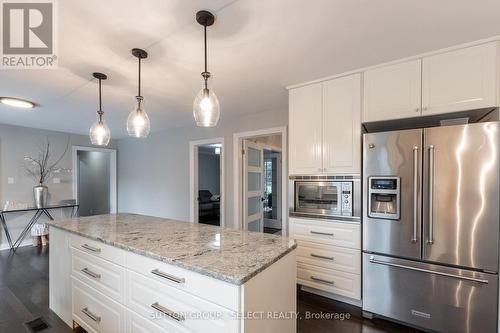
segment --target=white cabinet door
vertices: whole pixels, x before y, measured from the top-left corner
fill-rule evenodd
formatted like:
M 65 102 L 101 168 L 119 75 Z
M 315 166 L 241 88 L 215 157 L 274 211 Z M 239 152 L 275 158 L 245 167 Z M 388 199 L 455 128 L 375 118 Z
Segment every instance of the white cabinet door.
M 290 174 L 317 174 L 322 172 L 322 123 L 322 84 L 318 83 L 290 90 L 289 95 L 289 135 L 290 163 L 289 170 Z
M 369 70 L 364 73 L 364 87 L 363 122 L 369 122 L 413 117 L 420 116 L 421 112 L 421 59 L 405 62 Z
M 323 171 L 329 173 L 354 173 L 359 174 L 361 171 L 361 105 L 361 85 L 360 74 L 344 77 L 324 82 L 323 89 Z
M 422 101 L 423 115 L 428 115 L 498 106 L 498 43 L 494 42 L 424 58 L 423 63 L 423 80 L 422 84 L 423 94 Z

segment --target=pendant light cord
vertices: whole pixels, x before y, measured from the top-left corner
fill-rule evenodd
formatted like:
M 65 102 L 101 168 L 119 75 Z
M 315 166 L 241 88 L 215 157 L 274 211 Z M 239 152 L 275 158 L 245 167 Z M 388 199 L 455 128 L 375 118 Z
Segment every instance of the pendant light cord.
M 207 72 L 207 28 L 205 24 L 204 29 L 204 54 L 205 54 L 204 58 L 205 68 L 205 72 Z
M 210 75 L 208 72 L 207 65 L 207 27 L 208 26 L 204 25 L 204 59 L 205 69 L 203 77 L 204 77 L 205 85 L 205 89 L 207 89 L 207 81 Z
M 141 59 L 142 61 L 141 57 L 138 57 L 139 61 L 138 66 L 139 75 L 138 76 L 138 97 L 142 96 L 141 95 Z
M 101 79 L 97 79 L 99 80 L 98 84 L 99 82 L 99 111 L 102 111 L 102 106 L 101 91 Z
M 99 119 L 99 123 L 102 123 L 102 119 L 104 112 L 102 110 L 102 99 L 101 95 L 102 95 L 101 91 L 102 89 L 101 84 L 101 80 L 99 77 L 98 81 L 99 89 L 99 111 L 97 111 L 97 112 Z

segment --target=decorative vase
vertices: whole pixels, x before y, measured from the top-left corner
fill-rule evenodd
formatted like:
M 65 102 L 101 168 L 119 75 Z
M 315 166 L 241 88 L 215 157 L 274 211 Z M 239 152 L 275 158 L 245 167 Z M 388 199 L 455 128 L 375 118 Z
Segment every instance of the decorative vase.
M 34 199 L 35 207 L 37 208 L 41 208 L 45 207 L 47 202 L 48 188 L 47 186 L 41 184 L 39 185 L 34 187 L 33 190 Z

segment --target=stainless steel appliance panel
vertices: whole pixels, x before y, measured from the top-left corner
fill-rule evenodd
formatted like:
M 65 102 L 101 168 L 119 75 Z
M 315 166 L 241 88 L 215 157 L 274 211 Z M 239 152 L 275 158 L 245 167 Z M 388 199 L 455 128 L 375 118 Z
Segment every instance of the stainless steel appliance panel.
M 424 260 L 459 266 L 498 272 L 499 198 L 499 165 L 498 160 L 499 144 L 498 121 L 457 126 L 424 129 L 423 232 L 424 243 L 423 256 Z
M 316 176 L 306 175 L 297 175 L 289 177 L 289 194 L 288 198 L 289 206 L 289 215 L 292 216 L 351 221 L 359 221 L 361 217 L 361 180 L 359 175 L 320 175 Z
M 363 135 L 363 186 L 364 190 L 363 201 L 363 250 L 373 252 L 410 258 L 421 259 L 421 173 L 422 143 L 422 129 L 367 134 Z M 373 176 L 379 176 L 383 177 L 390 176 L 399 178 L 401 189 L 400 196 L 400 213 L 399 220 L 368 216 L 368 179 Z
M 498 278 L 497 274 L 489 274 L 429 264 L 407 260 L 374 255 L 364 253 L 363 258 L 363 310 L 417 326 L 431 331 L 461 333 L 496 332 L 497 326 L 497 310 Z
M 342 215 L 342 201 L 341 197 L 342 193 L 342 182 L 314 181 L 297 181 L 295 184 L 295 211 L 298 212 L 315 214 L 320 215 L 327 215 L 331 216 L 336 215 Z

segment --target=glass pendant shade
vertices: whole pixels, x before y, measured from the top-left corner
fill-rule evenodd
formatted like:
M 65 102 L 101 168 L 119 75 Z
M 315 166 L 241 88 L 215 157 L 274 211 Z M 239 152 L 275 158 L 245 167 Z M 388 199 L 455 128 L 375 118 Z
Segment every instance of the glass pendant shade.
M 140 138 L 145 138 L 149 136 L 150 130 L 150 121 L 148 116 L 144 109 L 143 100 L 138 98 L 136 107 L 131 112 L 128 117 L 127 122 L 127 129 L 128 135 L 133 137 Z
M 194 116 L 197 126 L 204 127 L 213 127 L 217 125 L 220 115 L 220 108 L 218 99 L 216 95 L 210 90 L 204 87 L 196 96 L 193 105 L 193 112 Z
M 102 119 L 100 119 L 94 123 L 90 129 L 89 133 L 91 142 L 93 145 L 102 146 L 106 146 L 109 144 L 110 138 L 110 131 L 108 127 L 104 122 Z

